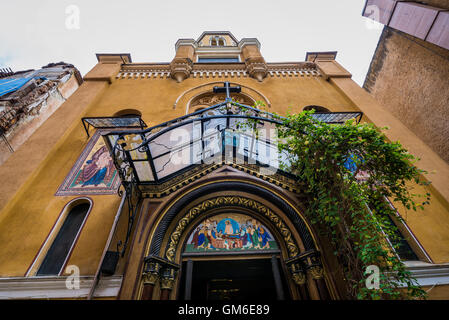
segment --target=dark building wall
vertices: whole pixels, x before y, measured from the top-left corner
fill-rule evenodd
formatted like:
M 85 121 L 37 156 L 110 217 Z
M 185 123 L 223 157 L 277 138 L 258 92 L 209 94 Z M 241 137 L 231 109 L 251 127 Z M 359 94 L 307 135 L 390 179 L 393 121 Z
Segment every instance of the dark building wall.
M 385 26 L 375 52 L 363 86 L 369 92 L 405 124 L 411 130 L 443 158 L 447 163 L 449 160 L 449 50 L 447 50 L 404 33 Z
M 441 8 L 448 9 L 449 9 L 449 1 L 447 0 L 423 0 L 421 1 L 415 1 L 417 2 L 428 5 Z

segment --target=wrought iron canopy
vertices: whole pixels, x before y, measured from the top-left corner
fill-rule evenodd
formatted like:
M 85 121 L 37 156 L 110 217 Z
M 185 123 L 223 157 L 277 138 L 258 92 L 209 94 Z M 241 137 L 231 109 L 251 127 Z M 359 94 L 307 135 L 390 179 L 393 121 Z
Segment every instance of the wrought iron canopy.
M 200 164 L 225 163 L 242 163 L 256 164 L 268 170 L 273 174 L 277 172 L 290 175 L 281 169 L 279 163 L 288 164 L 288 155 L 278 152 L 276 126 L 283 123 L 280 118 L 271 113 L 234 102 L 228 95 L 226 101 L 215 105 L 144 130 L 132 130 L 109 132 L 103 136 L 110 151 L 123 183 L 135 183 L 139 185 L 151 185 L 161 183 Z M 316 113 L 312 116 L 321 121 L 329 123 L 342 123 L 347 120 L 352 119 L 361 120 L 362 112 L 339 112 L 337 113 Z

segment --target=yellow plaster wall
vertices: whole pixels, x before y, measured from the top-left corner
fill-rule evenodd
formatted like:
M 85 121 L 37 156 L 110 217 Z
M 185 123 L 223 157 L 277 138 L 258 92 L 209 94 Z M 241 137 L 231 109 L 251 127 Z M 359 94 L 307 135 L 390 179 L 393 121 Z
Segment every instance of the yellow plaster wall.
M 50 231 L 63 207 L 71 200 L 77 197 L 55 197 L 54 194 L 86 145 L 86 136 L 80 120 L 87 108 L 94 104 L 106 87 L 106 82 L 84 82 L 76 92 L 0 167 L 0 175 L 1 179 L 0 188 L 0 240 L 3 245 L 0 248 L 0 276 L 24 276 L 33 259 Z M 107 234 L 108 230 L 99 226 L 103 225 L 107 228 L 111 222 L 108 216 L 116 199 L 109 196 L 110 201 L 95 203 L 95 207 L 85 226 L 86 230 L 91 230 L 90 225 L 96 224 L 97 228 L 96 235 Z M 104 244 L 104 237 L 99 237 L 95 242 L 83 245 L 85 238 L 90 239 L 85 231 L 79 240 L 84 252 L 89 253 Z M 76 261 L 74 262 L 89 274 L 93 272 L 85 265 L 81 265 Z M 78 245 L 73 253 L 76 258 Z M 97 259 L 94 254 L 89 259 Z M 96 202 L 95 197 L 90 197 Z M 97 223 L 102 220 L 102 224 Z
M 324 81 L 321 77 L 295 77 L 268 77 L 261 83 L 254 79 L 248 77 L 244 78 L 226 77 L 204 79 L 196 78 L 188 78 L 179 84 L 171 79 L 124 79 L 115 81 L 105 93 L 102 98 L 95 107 L 88 110 L 88 116 L 97 116 L 111 114 L 123 109 L 136 109 L 142 112 L 142 118 L 149 127 L 185 114 L 186 104 L 194 94 L 200 93 L 187 93 L 178 103 L 175 110 L 173 105 L 177 98 L 187 90 L 194 87 L 211 82 L 222 81 L 228 81 L 253 88 L 269 98 L 272 107 L 267 111 L 285 114 L 291 108 L 291 112 L 301 111 L 304 106 L 313 104 L 325 106 L 333 111 L 352 111 L 357 109 L 354 105 L 328 82 Z M 250 90 L 245 93 L 252 94 Z
M 92 81 L 88 81 L 28 140 L 26 152 L 19 150 L 0 170 L 0 175 L 4 183 L 0 184 L 0 242 L 0 276 L 23 276 L 65 204 L 76 197 L 55 197 L 54 194 L 86 145 L 87 140 L 80 118 L 84 116 L 110 116 L 122 109 L 136 109 L 141 111 L 143 120 L 150 126 L 184 115 L 186 104 L 193 95 L 188 92 L 173 110 L 173 104 L 180 95 L 190 88 L 214 81 L 229 81 L 254 88 L 270 99 L 272 105 L 269 111 L 284 114 L 288 112 L 300 112 L 305 105 L 321 105 L 333 111 L 352 111 L 360 109 L 375 123 L 382 122 L 383 114 L 375 115 L 374 102 L 359 92 L 360 88 L 347 78 L 332 79 L 326 82 L 325 77 L 267 77 L 261 82 L 248 77 L 238 78 L 189 78 L 179 84 L 170 78 L 132 79 L 114 80 L 113 74 L 119 70 L 116 64 L 100 64 L 85 76 Z M 93 275 L 96 269 L 120 200 L 117 195 L 89 196 L 94 202 L 94 206 L 68 264 L 78 264 L 83 275 Z M 425 211 L 425 225 L 417 218 L 410 219 L 410 225 L 436 262 L 449 262 L 449 239 L 444 235 L 449 233 L 449 210 L 443 199 L 449 199 L 443 192 L 441 198 L 433 197 L 434 204 Z M 444 171 L 437 187 L 444 191 L 442 184 L 448 175 Z M 439 232 L 438 237 L 431 233 L 432 227 Z M 439 163 L 436 157 L 428 165 Z M 412 142 L 424 150 L 413 138 Z
M 435 286 L 426 286 L 422 288 L 427 292 L 428 296 L 428 300 L 448 300 L 449 294 L 449 285 L 439 285 Z
M 301 111 L 305 105 L 316 104 L 325 106 L 332 110 L 354 110 L 353 104 L 328 83 L 319 77 L 284 77 L 266 78 L 262 84 L 251 78 L 219 78 L 204 79 L 190 78 L 180 83 L 167 79 L 117 80 L 108 85 L 111 73 L 118 72 L 117 64 L 99 64 L 85 77 L 94 81 L 88 81 L 45 124 L 29 141 L 27 152 L 17 152 L 5 166 L 0 167 L 0 173 L 7 183 L 0 187 L 8 195 L 2 194 L 0 202 L 4 207 L 0 214 L 0 241 L 4 244 L 0 248 L 0 276 L 23 276 L 27 270 L 63 208 L 75 196 L 59 197 L 53 195 L 70 170 L 86 145 L 87 139 L 80 119 L 84 116 L 109 116 L 122 109 L 136 109 L 142 112 L 142 117 L 147 124 L 151 126 L 185 114 L 185 105 L 190 98 L 189 94 L 179 101 L 177 108 L 173 109 L 174 102 L 184 91 L 198 85 L 214 81 L 231 81 L 254 88 L 269 97 L 273 107 L 269 110 L 285 114 L 291 107 L 291 112 Z M 114 195 L 88 196 L 94 201 L 94 206 L 68 263 L 79 265 L 82 275 L 91 275 L 95 273 L 102 252 L 120 200 L 115 194 Z M 13 191 L 18 189 L 18 185 L 22 185 L 15 197 Z M 21 166 L 26 167 L 29 162 L 29 167 L 23 170 Z

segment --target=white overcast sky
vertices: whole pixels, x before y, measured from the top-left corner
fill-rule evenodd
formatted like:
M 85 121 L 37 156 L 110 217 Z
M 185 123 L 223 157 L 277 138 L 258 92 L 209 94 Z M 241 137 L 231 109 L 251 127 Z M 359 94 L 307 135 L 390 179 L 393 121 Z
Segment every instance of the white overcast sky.
M 365 0 L 314 0 L 310 1 L 296 0 L 228 0 L 224 1 L 202 0 L 179 1 L 169 0 L 19 0 L 10 1 L 0 0 L 0 67 L 10 67 L 15 71 L 38 68 L 49 63 L 62 61 L 74 64 L 84 76 L 96 63 L 95 53 L 130 53 L 134 62 L 169 62 L 175 54 L 174 44 L 180 38 L 198 38 L 203 31 L 231 31 L 237 39 L 255 37 L 260 41 L 262 54 L 267 62 L 304 61 L 306 51 L 338 51 L 337 60 L 353 74 L 353 80 L 362 85 L 381 32 L 380 27 L 361 15 Z M 65 24 L 69 16 L 65 11 L 69 5 L 75 5 L 79 10 L 79 29 L 68 29 Z

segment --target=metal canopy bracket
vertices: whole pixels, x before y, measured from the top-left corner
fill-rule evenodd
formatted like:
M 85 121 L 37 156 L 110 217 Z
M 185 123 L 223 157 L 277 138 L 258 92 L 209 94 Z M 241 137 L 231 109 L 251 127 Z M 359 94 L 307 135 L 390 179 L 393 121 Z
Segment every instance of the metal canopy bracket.
M 89 130 L 90 126 L 97 128 L 103 129 L 126 128 L 139 128 L 142 130 L 147 126 L 140 116 L 128 116 L 106 117 L 82 117 L 82 123 L 88 137 L 90 137 Z

